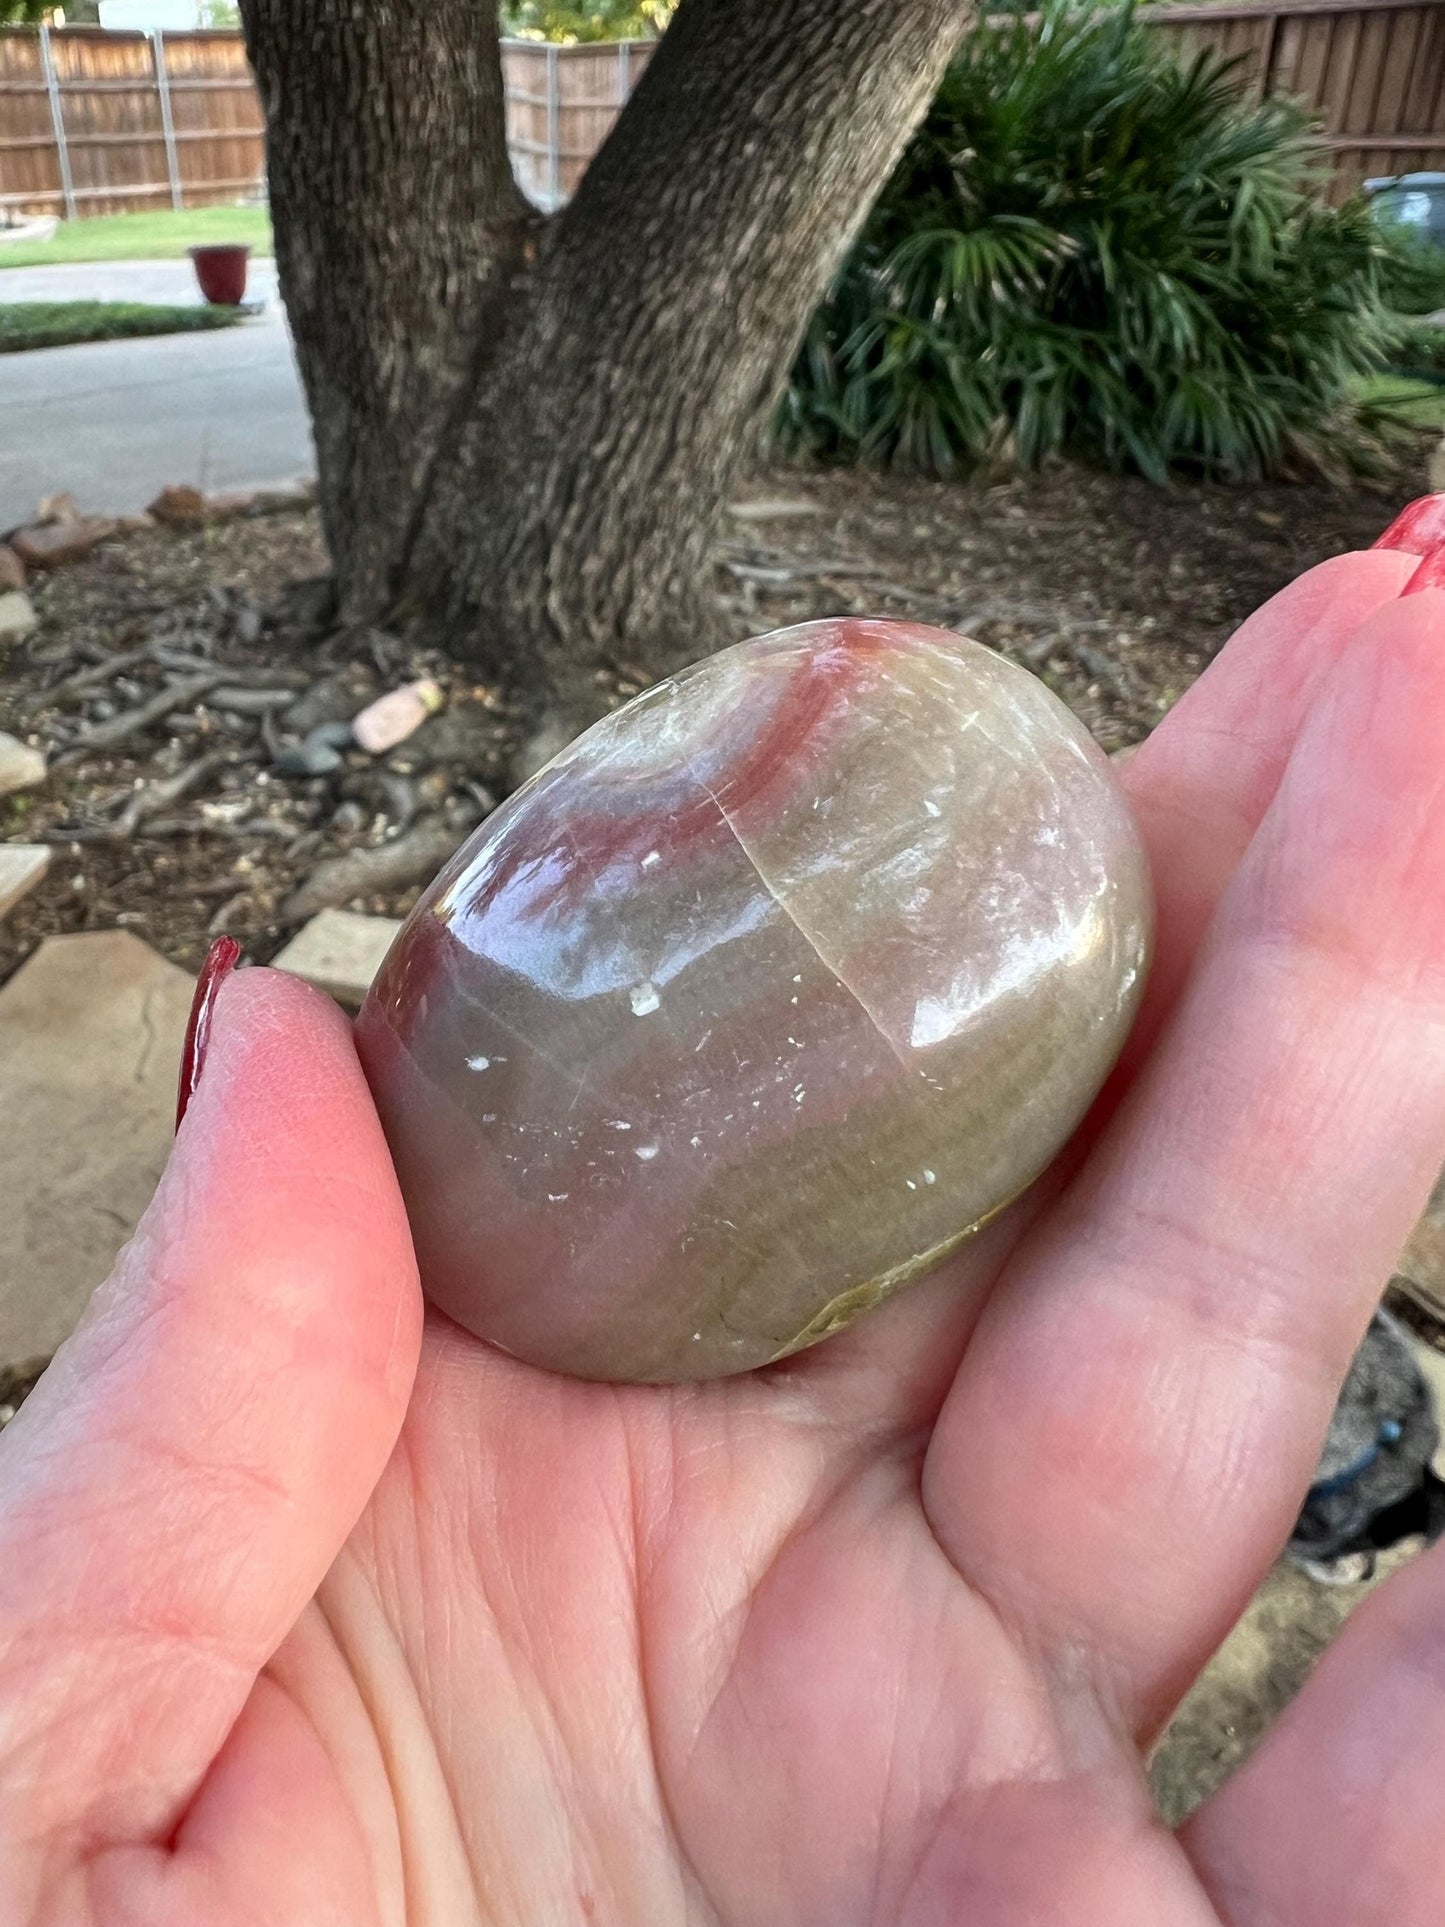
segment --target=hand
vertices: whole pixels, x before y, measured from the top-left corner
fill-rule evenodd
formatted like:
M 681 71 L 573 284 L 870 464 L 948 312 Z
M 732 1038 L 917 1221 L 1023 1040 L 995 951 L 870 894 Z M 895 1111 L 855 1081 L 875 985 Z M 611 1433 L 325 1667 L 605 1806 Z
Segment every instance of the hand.
M 1396 599 L 1414 558 L 1383 550 L 1324 564 L 1265 607 L 1123 770 L 1151 845 L 1161 906 L 1160 960 L 1127 1060 L 1063 1168 L 947 1267 L 835 1342 L 755 1376 L 692 1388 L 607 1388 L 546 1377 L 422 1314 L 402 1209 L 343 1019 L 301 984 L 257 970 L 225 986 L 203 1076 L 153 1208 L 74 1338 L 0 1442 L 0 1894 L 18 1927 L 311 1927 L 727 1923 L 729 1927 L 1218 1927 L 1424 1927 L 1445 1887 L 1445 1545 L 1403 1571 L 1364 1606 L 1254 1759 L 1176 1838 L 1153 1816 L 1140 1757 L 1285 1540 L 1350 1356 L 1445 1148 L 1445 594 Z

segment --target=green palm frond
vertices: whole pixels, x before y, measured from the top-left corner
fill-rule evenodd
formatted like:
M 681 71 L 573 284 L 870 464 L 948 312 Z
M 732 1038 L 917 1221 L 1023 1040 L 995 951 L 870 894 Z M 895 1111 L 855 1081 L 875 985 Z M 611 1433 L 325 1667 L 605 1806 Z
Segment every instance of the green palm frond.
M 1089 9 L 1049 0 L 1037 20 L 989 21 L 973 31 L 807 334 L 778 421 L 784 441 L 826 455 L 902 462 L 945 474 L 995 455 L 1003 444 L 1026 466 L 1068 449 L 1164 480 L 1179 467 L 1244 478 L 1310 462 L 1337 468 L 1353 447 L 1378 452 L 1379 435 L 1352 400 L 1357 382 L 1401 350 L 1402 326 L 1387 297 L 1407 286 L 1427 300 L 1431 265 L 1386 234 L 1360 199 L 1334 209 L 1320 203 L 1325 156 L 1302 112 L 1288 103 L 1251 101 L 1242 93 L 1237 63 L 1205 51 L 1176 64 L 1124 8 Z

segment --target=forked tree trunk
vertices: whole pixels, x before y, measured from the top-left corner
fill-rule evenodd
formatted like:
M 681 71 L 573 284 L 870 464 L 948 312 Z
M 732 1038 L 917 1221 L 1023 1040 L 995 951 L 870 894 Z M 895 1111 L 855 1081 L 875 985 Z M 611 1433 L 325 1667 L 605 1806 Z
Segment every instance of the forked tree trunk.
M 707 551 L 727 492 L 761 432 L 813 306 L 928 102 L 971 11 L 970 0 L 684 0 L 634 96 L 567 209 L 545 222 L 519 197 L 507 165 L 495 18 L 484 0 L 241 0 L 266 112 L 279 268 L 317 434 L 324 519 L 344 612 L 355 620 L 421 615 L 434 637 L 538 706 L 586 712 L 596 664 L 620 653 L 660 666 L 708 647 Z

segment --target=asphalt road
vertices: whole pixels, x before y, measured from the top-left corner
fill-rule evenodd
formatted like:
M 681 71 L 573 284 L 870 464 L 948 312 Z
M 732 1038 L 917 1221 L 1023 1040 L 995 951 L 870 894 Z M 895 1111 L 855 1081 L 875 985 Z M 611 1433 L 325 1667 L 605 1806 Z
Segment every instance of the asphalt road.
M 264 300 L 264 312 L 228 330 L 154 337 L 0 355 L 0 530 L 18 524 L 47 493 L 67 489 L 87 511 L 125 513 L 141 510 L 166 483 L 189 483 L 205 489 L 238 488 L 288 479 L 315 471 L 311 435 L 271 262 L 253 264 L 247 300 Z M 91 298 L 173 302 L 199 300 L 190 263 L 185 260 L 0 269 L 0 302 Z

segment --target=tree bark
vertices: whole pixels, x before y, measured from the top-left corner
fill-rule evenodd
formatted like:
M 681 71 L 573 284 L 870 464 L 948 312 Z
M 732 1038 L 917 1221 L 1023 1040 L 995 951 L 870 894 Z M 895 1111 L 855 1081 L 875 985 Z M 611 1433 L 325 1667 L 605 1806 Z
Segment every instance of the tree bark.
M 353 616 L 420 615 L 433 636 L 532 703 L 577 717 L 595 705 L 593 668 L 618 653 L 658 669 L 711 647 L 707 555 L 728 490 L 758 442 L 811 311 L 923 112 L 972 10 L 970 0 L 684 0 L 639 87 L 570 205 L 545 225 L 521 203 L 506 164 L 499 59 L 490 7 L 449 0 L 425 8 L 380 0 L 241 0 L 267 111 L 280 270 L 317 431 L 323 505 L 344 606 Z
M 496 333 L 540 220 L 514 183 L 507 151 L 495 0 L 241 0 L 242 20 L 266 118 L 268 175 L 279 274 L 317 443 L 321 509 L 344 617 L 375 620 L 394 602 L 437 450 Z

